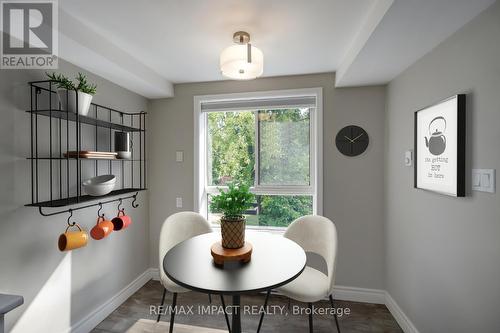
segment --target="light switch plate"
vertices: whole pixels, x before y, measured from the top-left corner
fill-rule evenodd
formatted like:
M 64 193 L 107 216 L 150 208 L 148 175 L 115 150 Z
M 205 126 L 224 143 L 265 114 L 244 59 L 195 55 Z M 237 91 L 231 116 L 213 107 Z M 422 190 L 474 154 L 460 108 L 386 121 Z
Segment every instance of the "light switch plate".
M 495 173 L 495 169 L 472 169 L 472 190 L 491 193 L 495 193 L 495 186 L 496 180 Z
M 183 162 L 183 151 L 176 151 L 176 162 Z
M 473 170 L 472 179 L 472 183 L 473 189 L 480 187 L 481 183 L 481 174 L 477 172 L 475 171 L 477 170 Z
M 183 203 L 182 201 L 182 197 L 177 197 L 176 200 L 176 208 L 182 208 Z

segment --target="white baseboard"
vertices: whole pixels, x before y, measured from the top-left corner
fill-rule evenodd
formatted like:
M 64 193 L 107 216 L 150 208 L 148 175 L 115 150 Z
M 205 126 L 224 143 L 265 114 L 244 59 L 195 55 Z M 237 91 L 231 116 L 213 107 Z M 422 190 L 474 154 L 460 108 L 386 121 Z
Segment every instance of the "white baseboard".
M 379 289 L 374 289 L 344 286 L 336 286 L 334 289 L 334 299 L 339 300 L 379 304 L 385 304 L 386 306 L 405 333 L 420 333 L 414 325 L 387 291 Z M 144 285 L 149 279 L 159 280 L 159 268 L 150 268 L 106 303 L 72 327 L 71 333 L 87 333 L 95 327 L 129 297 Z
M 396 302 L 387 291 L 385 294 L 385 304 L 388 309 L 395 319 L 401 328 L 405 333 L 420 333 L 415 326 L 402 310 Z
M 340 300 L 358 302 L 380 304 L 385 304 L 385 296 L 386 292 L 384 290 L 376 289 L 363 288 L 343 286 L 335 286 L 333 295 L 336 300 Z
M 379 304 L 384 304 L 395 319 L 398 324 L 405 333 L 419 333 L 419 331 L 387 291 L 382 290 L 342 286 L 336 286 L 334 289 L 334 295 L 335 299 L 349 301 Z
M 151 273 L 152 275 L 152 279 L 157 281 L 161 280 L 160 279 L 159 269 L 157 268 L 150 268 Z
M 70 328 L 69 332 L 74 333 L 88 333 L 93 329 L 103 320 L 108 316 L 151 279 L 154 273 L 152 269 L 148 269 L 115 295 L 88 315 L 75 324 Z

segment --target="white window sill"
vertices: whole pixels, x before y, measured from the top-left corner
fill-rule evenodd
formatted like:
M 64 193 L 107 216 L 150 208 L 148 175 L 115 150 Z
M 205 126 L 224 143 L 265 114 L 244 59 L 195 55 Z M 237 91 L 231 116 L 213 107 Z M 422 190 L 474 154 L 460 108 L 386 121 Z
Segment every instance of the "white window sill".
M 259 232 L 263 232 L 280 235 L 283 235 L 287 228 L 283 227 L 270 227 L 252 226 L 246 226 L 246 229 L 249 230 Z M 220 225 L 218 224 L 212 224 L 212 228 L 217 231 L 220 231 Z

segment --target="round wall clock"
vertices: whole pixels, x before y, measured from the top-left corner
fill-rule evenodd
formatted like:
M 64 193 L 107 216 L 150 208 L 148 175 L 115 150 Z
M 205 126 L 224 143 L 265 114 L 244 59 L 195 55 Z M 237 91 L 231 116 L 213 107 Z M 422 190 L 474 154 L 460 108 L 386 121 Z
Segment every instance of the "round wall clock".
M 335 140 L 337 149 L 343 154 L 347 156 L 357 156 L 363 153 L 367 149 L 369 142 L 369 137 L 366 131 L 362 128 L 358 126 L 353 125 L 349 125 L 341 129 L 338 133 Z

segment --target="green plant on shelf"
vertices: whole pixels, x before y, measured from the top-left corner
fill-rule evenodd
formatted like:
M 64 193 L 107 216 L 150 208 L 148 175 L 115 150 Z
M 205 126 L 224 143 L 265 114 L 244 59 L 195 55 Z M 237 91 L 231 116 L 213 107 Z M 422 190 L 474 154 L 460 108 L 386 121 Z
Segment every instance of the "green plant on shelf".
M 46 73 L 46 74 L 52 81 L 56 83 L 58 88 L 60 89 L 75 90 L 76 88 L 72 81 L 68 78 L 62 74 L 58 74 L 54 73 L 50 74 L 51 73 Z
M 220 194 L 212 197 L 212 200 L 210 205 L 212 212 L 222 213 L 225 219 L 230 220 L 240 220 L 243 216 L 244 212 L 250 208 L 255 201 L 255 196 L 250 192 L 250 188 L 247 184 L 233 183 L 229 183 L 227 192 L 219 188 L 218 189 Z
M 61 89 L 73 90 L 80 91 L 87 94 L 94 95 L 96 92 L 97 86 L 88 82 L 86 75 L 79 72 L 76 78 L 78 84 L 75 84 L 73 81 L 62 74 L 50 73 L 46 73 L 49 79 L 56 83 L 58 88 Z
M 97 85 L 88 83 L 87 78 L 85 75 L 79 72 L 77 77 L 78 83 L 77 90 L 92 95 L 94 95 L 96 92 Z

